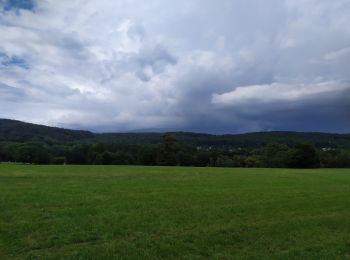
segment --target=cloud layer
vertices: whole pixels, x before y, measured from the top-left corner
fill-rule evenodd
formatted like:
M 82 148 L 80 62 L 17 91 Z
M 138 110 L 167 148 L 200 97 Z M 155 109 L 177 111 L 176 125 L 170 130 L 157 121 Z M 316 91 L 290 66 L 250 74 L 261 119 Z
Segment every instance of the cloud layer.
M 350 132 L 350 11 L 349 0 L 274 0 L 270 1 L 256 0 L 249 1 L 239 0 L 181 0 L 171 3 L 160 0 L 151 0 L 146 3 L 138 0 L 38 1 L 23 6 L 16 1 L 0 1 L 0 91 L 0 117 L 13 118 L 37 123 L 102 131 L 158 130 L 178 130 L 220 133 L 271 130 L 284 130 Z

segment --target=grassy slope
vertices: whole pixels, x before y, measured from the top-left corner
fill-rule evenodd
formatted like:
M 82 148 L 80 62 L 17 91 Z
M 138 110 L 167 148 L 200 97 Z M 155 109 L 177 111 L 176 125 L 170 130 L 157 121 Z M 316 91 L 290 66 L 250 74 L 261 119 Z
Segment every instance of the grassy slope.
M 350 257 L 350 170 L 310 170 L 187 168 L 88 166 L 42 166 L 0 165 L 0 259 L 12 258 L 75 259 L 106 259 L 115 257 L 136 259 L 155 258 L 220 259 L 245 258 L 303 259 L 342 259 Z

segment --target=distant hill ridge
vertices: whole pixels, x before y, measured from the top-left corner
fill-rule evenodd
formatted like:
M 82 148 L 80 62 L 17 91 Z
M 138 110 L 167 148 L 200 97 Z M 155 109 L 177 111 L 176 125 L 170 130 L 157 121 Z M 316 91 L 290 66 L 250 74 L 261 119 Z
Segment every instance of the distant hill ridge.
M 50 143 L 69 143 L 85 141 L 88 142 L 96 142 L 96 141 L 113 143 L 123 145 L 132 145 L 157 143 L 161 140 L 163 133 L 104 133 L 100 134 L 87 131 L 67 129 L 34 124 L 15 120 L 5 119 L 0 119 L 0 141 L 15 142 L 19 142 L 38 141 Z M 350 134 L 340 134 L 309 132 L 294 132 L 275 131 L 271 132 L 262 132 L 239 134 L 231 134 L 219 135 L 205 134 L 186 132 L 173 132 L 179 142 L 195 146 L 216 147 L 258 147 L 273 142 L 291 144 L 299 142 L 305 142 L 310 143 L 318 147 L 339 147 L 350 148 Z

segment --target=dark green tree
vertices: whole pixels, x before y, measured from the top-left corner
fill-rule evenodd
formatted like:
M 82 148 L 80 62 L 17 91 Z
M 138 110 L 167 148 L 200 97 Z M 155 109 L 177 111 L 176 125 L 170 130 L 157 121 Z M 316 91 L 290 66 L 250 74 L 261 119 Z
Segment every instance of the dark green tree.
M 158 151 L 157 162 L 159 165 L 163 165 L 172 166 L 177 164 L 177 152 L 179 151 L 179 147 L 176 139 L 175 136 L 169 133 L 163 134 L 162 141 L 159 146 Z
M 15 157 L 17 162 L 28 163 L 41 164 L 45 164 L 50 162 L 50 156 L 49 151 L 43 144 L 39 143 L 29 142 L 30 143 L 25 143 L 18 145 L 18 147 L 16 151 L 16 157 Z
M 314 146 L 310 144 L 304 143 L 299 143 L 295 145 L 295 147 L 289 152 L 288 161 L 288 166 L 292 168 L 316 168 L 320 166 L 320 159 L 318 155 L 318 153 Z
M 283 144 L 275 143 L 270 143 L 263 149 L 263 153 L 262 158 L 263 162 L 262 162 L 264 167 L 276 168 L 280 168 L 287 167 L 288 165 L 288 158 L 290 150 L 290 149 L 287 145 Z
M 138 151 L 137 158 L 138 164 L 143 165 L 156 165 L 157 157 L 157 145 L 151 145 L 153 144 L 148 145 L 141 145 Z

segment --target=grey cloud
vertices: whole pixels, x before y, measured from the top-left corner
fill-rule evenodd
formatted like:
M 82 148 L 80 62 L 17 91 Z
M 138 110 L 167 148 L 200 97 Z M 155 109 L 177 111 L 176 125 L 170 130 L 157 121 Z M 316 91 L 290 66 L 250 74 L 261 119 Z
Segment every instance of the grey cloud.
M 26 92 L 24 90 L 6 85 L 7 84 L 0 83 L 0 100 L 4 101 L 19 102 L 27 96 Z
M 349 131 L 349 93 L 350 39 L 349 18 L 350 6 L 348 0 L 290 0 L 254 1 L 234 0 L 200 0 L 168 2 L 161 0 L 150 0 L 145 6 L 134 0 L 109 1 L 105 0 L 79 1 L 51 1 L 37 2 L 35 12 L 24 10 L 17 14 L 13 12 L 2 13 L 0 20 L 0 52 L 10 56 L 23 57 L 28 64 L 28 69 L 22 69 L 17 66 L 0 67 L 1 81 L 16 89 L 0 88 L 0 103 L 1 115 L 41 123 L 87 129 L 124 131 L 142 129 L 190 130 L 220 133 L 265 130 L 303 130 L 344 132 Z
M 156 47 L 150 50 L 146 50 L 137 55 L 135 59 L 138 67 L 136 74 L 142 81 L 149 81 L 155 75 L 162 73 L 168 65 L 173 65 L 177 63 L 177 59 L 171 54 L 161 46 L 154 46 Z

